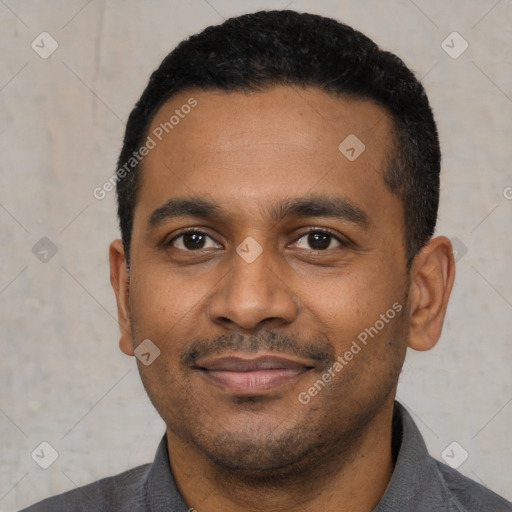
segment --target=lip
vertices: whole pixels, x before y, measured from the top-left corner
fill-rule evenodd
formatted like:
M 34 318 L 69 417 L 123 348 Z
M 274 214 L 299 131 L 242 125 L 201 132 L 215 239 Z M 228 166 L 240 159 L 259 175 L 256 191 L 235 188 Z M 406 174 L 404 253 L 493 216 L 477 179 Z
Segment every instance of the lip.
M 283 357 L 268 355 L 261 355 L 252 358 L 236 356 L 226 356 L 208 359 L 198 363 L 195 367 L 209 380 L 226 390 L 239 395 L 257 395 L 291 383 L 313 367 L 306 363 Z

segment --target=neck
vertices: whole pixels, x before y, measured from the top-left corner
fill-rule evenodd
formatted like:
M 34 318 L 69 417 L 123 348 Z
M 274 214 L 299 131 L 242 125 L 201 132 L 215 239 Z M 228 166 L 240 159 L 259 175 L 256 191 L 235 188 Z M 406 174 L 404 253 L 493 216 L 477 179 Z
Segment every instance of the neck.
M 309 512 L 321 510 L 325 512 L 341 512 L 357 510 L 361 512 L 370 512 L 377 504 L 384 493 L 393 472 L 393 459 L 391 446 L 393 401 L 376 414 L 365 430 L 342 448 L 333 447 L 329 453 L 324 453 L 321 458 L 317 456 L 285 470 L 257 475 L 225 470 L 219 467 L 196 448 L 185 442 L 168 429 L 167 434 L 171 466 L 179 491 L 188 505 L 200 512 L 239 512 L 280 511 Z

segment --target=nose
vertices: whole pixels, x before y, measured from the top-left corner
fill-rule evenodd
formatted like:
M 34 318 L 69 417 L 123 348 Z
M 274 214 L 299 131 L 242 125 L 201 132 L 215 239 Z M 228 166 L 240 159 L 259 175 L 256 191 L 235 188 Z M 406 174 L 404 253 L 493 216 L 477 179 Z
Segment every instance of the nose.
M 282 327 L 292 323 L 297 315 L 297 298 L 285 281 L 285 274 L 279 272 L 278 265 L 272 261 L 270 250 L 263 250 L 262 254 L 253 261 L 246 260 L 234 251 L 231 260 L 231 269 L 220 282 L 219 286 L 210 298 L 208 310 L 211 321 L 226 328 L 247 331 L 255 331 L 262 327 Z

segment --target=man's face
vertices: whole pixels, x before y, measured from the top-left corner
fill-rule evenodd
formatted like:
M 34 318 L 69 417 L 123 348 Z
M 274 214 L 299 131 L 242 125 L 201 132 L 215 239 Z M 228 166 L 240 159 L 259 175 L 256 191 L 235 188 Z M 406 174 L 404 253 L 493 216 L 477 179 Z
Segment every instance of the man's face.
M 127 353 L 147 338 L 159 348 L 160 354 L 148 367 L 138 362 L 145 389 L 167 425 L 170 437 L 190 444 L 220 466 L 254 471 L 282 468 L 302 462 L 326 449 L 348 450 L 380 412 L 391 406 L 407 342 L 406 298 L 408 287 L 401 202 L 385 185 L 384 173 L 393 145 L 391 120 L 382 108 L 366 100 L 338 98 L 314 89 L 296 89 L 283 86 L 249 94 L 238 93 L 186 91 L 172 98 L 158 111 L 149 131 L 149 135 L 193 97 L 198 103 L 162 138 L 144 159 L 143 177 L 134 216 L 129 283 L 129 304 L 133 339 L 126 335 L 120 344 Z M 366 146 L 356 145 L 354 135 Z M 337 147 L 349 136 L 345 147 Z

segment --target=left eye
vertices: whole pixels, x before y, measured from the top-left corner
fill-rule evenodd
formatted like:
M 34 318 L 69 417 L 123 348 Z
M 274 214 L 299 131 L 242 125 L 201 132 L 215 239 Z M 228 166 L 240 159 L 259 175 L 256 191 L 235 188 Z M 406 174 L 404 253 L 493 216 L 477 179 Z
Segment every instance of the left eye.
M 339 246 L 343 245 L 339 239 L 338 239 L 332 234 L 328 232 L 322 231 L 316 230 L 318 231 L 311 231 L 300 237 L 295 243 L 298 247 L 303 249 L 324 250 L 333 248 L 333 243 L 335 244 L 334 246 Z
M 203 232 L 197 231 L 192 231 L 183 233 L 173 238 L 168 244 L 174 247 L 182 250 L 191 251 L 208 248 L 214 248 L 219 246 L 210 236 Z M 208 246 L 208 241 L 210 242 Z

